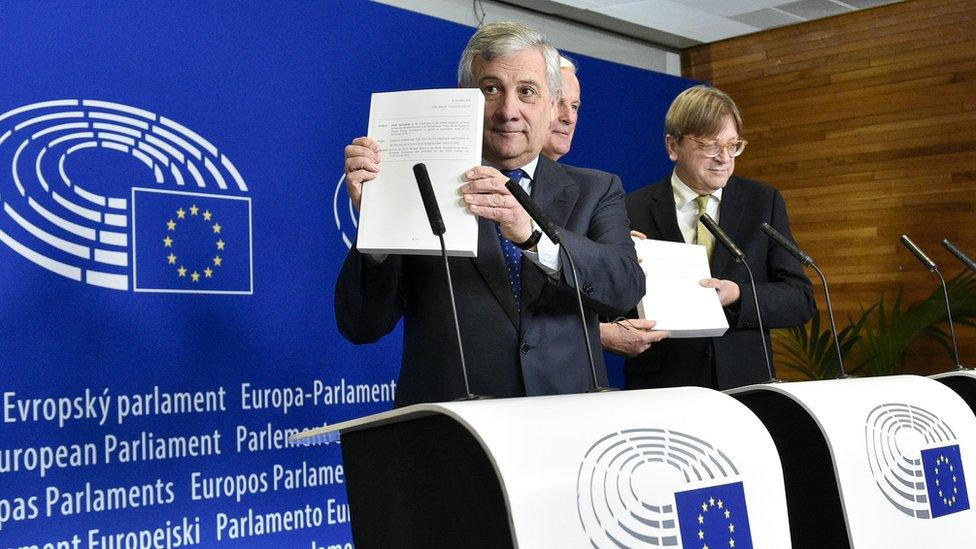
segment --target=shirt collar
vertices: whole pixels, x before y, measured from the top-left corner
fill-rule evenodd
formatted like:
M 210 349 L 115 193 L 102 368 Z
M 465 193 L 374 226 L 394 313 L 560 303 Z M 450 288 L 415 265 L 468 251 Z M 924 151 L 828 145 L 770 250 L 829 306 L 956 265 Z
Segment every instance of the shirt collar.
M 534 180 L 534 174 L 537 168 L 539 161 L 539 156 L 536 156 L 535 158 L 525 165 L 518 168 L 522 170 L 526 173 L 526 179 Z M 493 165 L 482 158 L 482 164 L 485 165 L 494 167 L 498 167 Z M 497 169 L 501 170 L 500 168 Z
M 671 177 L 671 184 L 676 207 L 678 209 L 683 209 L 688 203 L 696 200 L 699 194 L 688 186 L 680 179 L 674 170 Z M 724 189 L 719 189 L 710 194 L 721 204 L 721 197 Z

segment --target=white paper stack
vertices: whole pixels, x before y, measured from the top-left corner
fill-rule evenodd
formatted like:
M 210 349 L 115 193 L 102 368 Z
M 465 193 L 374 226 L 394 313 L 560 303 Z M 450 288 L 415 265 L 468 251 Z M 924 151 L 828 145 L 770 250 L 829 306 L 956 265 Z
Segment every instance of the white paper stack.
M 728 323 L 715 289 L 700 286 L 699 281 L 711 277 L 705 246 L 647 239 L 643 240 L 634 238 L 636 250 L 646 277 L 646 293 L 637 307 L 640 318 L 656 320 L 655 330 L 668 330 L 673 338 L 715 337 L 723 335 L 728 329 Z
M 460 198 L 459 187 L 465 183 L 464 172 L 481 163 L 483 130 L 484 96 L 474 87 L 380 93 L 372 94 L 368 135 L 380 145 L 382 158 L 379 176 L 363 185 L 357 247 L 363 253 L 440 255 L 439 239 L 432 234 L 412 169 L 416 163 L 425 163 L 446 228 L 445 245 L 449 255 L 471 257 L 477 256 L 478 226 L 476 217 L 465 209 Z

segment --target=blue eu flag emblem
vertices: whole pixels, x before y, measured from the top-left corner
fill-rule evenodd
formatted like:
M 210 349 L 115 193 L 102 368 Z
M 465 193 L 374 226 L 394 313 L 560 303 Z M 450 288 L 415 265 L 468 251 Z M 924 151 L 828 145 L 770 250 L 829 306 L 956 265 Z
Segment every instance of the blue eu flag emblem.
M 952 445 L 942 447 L 932 448 L 921 451 L 921 457 L 932 516 L 934 518 L 969 509 L 969 504 L 962 464 L 959 445 Z
M 134 290 L 148 292 L 252 294 L 252 244 L 250 198 L 136 188 L 132 191 L 133 221 Z
M 752 543 L 743 486 L 742 482 L 731 483 L 675 493 L 677 512 L 682 544 L 685 549 L 752 549 Z

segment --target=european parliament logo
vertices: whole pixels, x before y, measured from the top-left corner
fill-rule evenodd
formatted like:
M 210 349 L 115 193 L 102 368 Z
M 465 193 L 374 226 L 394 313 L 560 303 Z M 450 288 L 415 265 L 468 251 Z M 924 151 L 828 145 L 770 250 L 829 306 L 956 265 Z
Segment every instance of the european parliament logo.
M 886 403 L 877 407 L 868 414 L 866 425 L 866 446 L 869 465 L 877 485 L 885 499 L 899 511 L 911 517 L 921 519 L 932 519 L 970 509 L 960 446 L 953 443 L 957 438 L 949 425 L 929 411 L 916 406 L 902 403 Z
M 207 139 L 177 121 L 143 109 L 108 101 L 68 99 L 33 103 L 0 113 L 0 165 L 9 165 L 6 175 L 0 170 L 0 241 L 26 260 L 50 272 L 89 285 L 121 291 L 244 294 L 253 293 L 251 205 L 247 185 L 235 165 Z M 110 175 L 124 172 L 124 186 L 110 181 Z
M 577 482 L 577 508 L 583 530 L 594 548 L 623 548 L 654 546 L 690 549 L 749 549 L 753 547 L 744 487 L 739 471 L 725 453 L 699 437 L 667 429 L 643 428 L 610 433 L 596 441 L 586 453 L 580 465 Z
M 752 549 L 752 541 L 742 481 L 675 493 L 676 503 L 683 547 L 687 549 L 695 548 L 706 549 Z

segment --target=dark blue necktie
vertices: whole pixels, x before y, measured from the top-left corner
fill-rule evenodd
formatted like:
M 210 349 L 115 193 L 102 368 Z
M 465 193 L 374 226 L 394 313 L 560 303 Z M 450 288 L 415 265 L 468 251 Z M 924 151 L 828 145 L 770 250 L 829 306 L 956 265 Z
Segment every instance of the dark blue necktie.
M 501 246 L 507 268 L 510 285 L 514 295 L 517 308 L 520 311 L 521 282 L 520 275 L 522 256 L 522 252 L 513 242 L 502 236 L 501 226 L 496 223 L 496 230 Z M 519 184 L 521 179 L 527 175 L 522 169 L 515 170 L 501 170 L 504 175 Z

